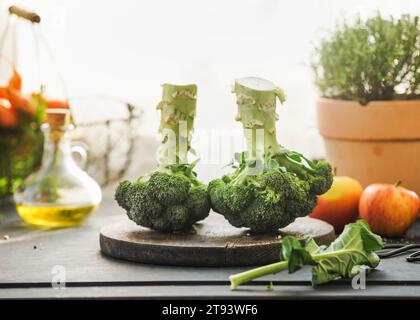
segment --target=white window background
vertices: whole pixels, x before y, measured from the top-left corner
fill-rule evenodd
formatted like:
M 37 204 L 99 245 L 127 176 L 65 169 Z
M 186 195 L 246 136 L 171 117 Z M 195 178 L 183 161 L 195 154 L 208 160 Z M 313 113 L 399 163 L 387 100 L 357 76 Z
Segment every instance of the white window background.
M 154 107 L 160 99 L 162 82 L 198 83 L 198 114 L 195 126 L 200 129 L 240 129 L 240 124 L 234 121 L 236 106 L 230 87 L 235 78 L 246 76 L 259 76 L 270 80 L 283 88 L 287 94 L 287 101 L 279 110 L 280 117 L 277 125 L 279 141 L 286 146 L 304 153 L 310 157 L 322 157 L 324 153 L 322 141 L 316 130 L 315 104 L 317 97 L 309 62 L 314 43 L 343 16 L 351 18 L 356 14 L 366 17 L 373 15 L 378 11 L 385 15 L 420 14 L 420 0 L 286 0 L 151 0 L 147 1 L 121 0 L 48 0 L 0 1 L 3 12 L 12 3 L 38 11 L 43 19 L 43 31 L 53 51 L 69 92 L 73 96 L 102 93 L 123 98 L 143 107 L 145 111 L 144 129 L 151 132 L 157 130 L 159 117 Z M 99 104 L 95 112 L 102 113 Z

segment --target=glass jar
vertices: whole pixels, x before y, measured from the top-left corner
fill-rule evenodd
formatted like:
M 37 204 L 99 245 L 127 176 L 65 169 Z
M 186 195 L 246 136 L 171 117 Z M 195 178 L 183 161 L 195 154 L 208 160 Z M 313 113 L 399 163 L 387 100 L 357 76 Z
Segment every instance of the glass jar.
M 55 66 L 54 60 L 41 29 L 41 17 L 36 13 L 14 5 L 9 7 L 9 15 L 0 15 L 0 204 L 11 202 L 13 195 L 27 176 L 38 168 L 41 162 L 43 143 L 43 136 L 40 127 L 44 120 L 45 108 L 68 106 L 66 91 L 61 77 Z
M 44 133 L 44 149 L 42 161 L 40 168 L 26 179 L 15 194 L 14 198 L 18 214 L 29 224 L 51 227 L 68 227 L 81 224 L 98 206 L 102 197 L 99 185 L 83 170 L 77 165 L 73 158 L 73 153 L 79 153 L 82 162 L 86 163 L 87 155 L 85 150 L 80 146 L 72 146 L 68 132 L 74 128 L 68 123 L 69 111 L 64 109 L 52 109 L 47 112 L 47 123 L 41 126 Z

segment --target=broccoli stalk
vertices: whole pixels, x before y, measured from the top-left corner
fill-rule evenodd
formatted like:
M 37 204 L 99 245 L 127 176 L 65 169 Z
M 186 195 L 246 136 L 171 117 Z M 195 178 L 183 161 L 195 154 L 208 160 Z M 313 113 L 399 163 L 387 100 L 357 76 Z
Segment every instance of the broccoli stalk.
M 185 231 L 190 229 L 194 223 L 207 217 L 210 210 L 210 203 L 206 185 L 198 180 L 193 169 L 196 162 L 189 164 L 188 159 L 188 154 L 191 150 L 191 140 L 196 109 L 196 97 L 197 89 L 196 85 L 183 85 L 163 84 L 162 101 L 157 105 L 157 109 L 161 111 L 161 118 L 159 131 L 162 135 L 162 142 L 158 154 L 158 170 L 144 177 L 139 177 L 136 182 L 124 181 L 119 184 L 115 193 L 115 198 L 119 205 L 127 211 L 128 217 L 139 225 L 163 232 Z
M 234 92 L 237 98 L 238 114 L 235 119 L 242 122 L 249 156 L 266 163 L 270 158 L 275 157 L 278 163 L 289 168 L 294 167 L 294 172 L 297 173 L 302 170 L 314 172 L 315 165 L 301 154 L 287 150 L 278 143 L 276 135 L 276 122 L 278 118 L 276 111 L 276 100 L 278 99 L 283 104 L 285 100 L 285 95 L 282 89 L 276 86 L 272 83 L 266 80 L 253 77 L 247 77 L 235 81 Z
M 276 110 L 276 100 L 284 101 L 284 94 L 282 90 L 267 80 L 252 77 L 236 80 L 233 91 L 236 95 L 239 114 L 236 119 L 242 122 L 247 144 L 247 152 L 243 152 L 236 158 L 238 165 L 233 173 L 210 182 L 209 191 L 212 207 L 214 211 L 223 215 L 235 227 L 246 227 L 257 233 L 272 233 L 294 221 L 295 217 L 306 216 L 311 212 L 316 203 L 316 196 L 325 193 L 330 187 L 332 183 L 332 172 L 331 167 L 328 163 L 321 161 L 316 164 L 299 153 L 287 150 L 277 142 L 275 123 L 277 119 Z
M 159 164 L 161 169 L 165 169 L 168 166 L 175 164 L 188 164 L 188 154 L 191 148 L 191 140 L 194 120 L 196 112 L 196 102 L 197 86 L 193 84 L 189 85 L 183 85 L 163 84 L 162 101 L 157 105 L 157 109 L 161 111 L 161 117 L 159 131 L 162 135 L 162 143 L 159 152 Z
M 276 99 L 278 98 L 282 104 L 285 100 L 285 96 L 282 90 L 270 82 L 259 78 L 250 77 L 236 80 L 234 87 L 234 92 L 237 98 L 238 114 L 235 119 L 242 122 L 247 143 L 247 148 L 251 157 L 262 160 L 263 155 L 266 155 L 278 153 L 281 149 L 277 141 L 275 124 L 278 118 L 276 111 Z

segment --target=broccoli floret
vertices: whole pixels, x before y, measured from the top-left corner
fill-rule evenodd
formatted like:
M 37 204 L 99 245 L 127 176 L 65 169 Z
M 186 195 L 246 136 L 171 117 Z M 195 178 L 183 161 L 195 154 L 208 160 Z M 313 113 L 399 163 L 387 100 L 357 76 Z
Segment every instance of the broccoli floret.
M 257 196 L 253 202 L 246 209 L 241 215 L 242 226 L 249 228 L 252 232 L 259 233 L 275 233 L 278 229 L 287 225 L 291 222 L 290 219 L 290 215 L 286 210 L 285 212 L 284 204 L 279 202 L 275 203 L 267 201 L 264 196 Z
M 308 182 L 312 193 L 321 194 L 325 193 L 331 186 L 331 182 L 333 178 L 333 172 L 330 164 L 324 161 L 320 161 L 316 164 L 302 155 L 296 152 L 288 150 L 284 148 L 280 151 L 272 156 L 279 166 L 284 168 L 288 171 L 293 173 L 301 179 Z
M 187 225 L 189 218 L 189 212 L 187 208 L 183 205 L 173 205 L 166 208 L 163 213 L 161 219 L 154 219 L 152 228 L 164 232 L 181 231 L 185 229 L 186 227 L 190 227 L 192 225 Z
M 251 185 L 238 184 L 228 184 L 225 186 L 224 199 L 225 203 L 228 208 L 234 213 L 238 213 L 243 211 L 247 207 L 254 196 L 254 191 Z
M 309 183 L 311 188 L 311 192 L 317 194 L 323 194 L 329 190 L 331 186 L 333 178 L 333 174 L 331 165 L 327 162 L 323 161 L 319 161 L 316 165 L 315 173 L 310 176 Z
M 155 230 L 166 232 L 185 231 L 190 229 L 194 223 L 207 217 L 211 207 L 206 185 L 200 182 L 193 171 L 195 163 L 189 164 L 188 160 L 193 120 L 195 115 L 196 85 L 180 86 L 165 84 L 163 92 L 163 101 L 157 106 L 161 111 L 161 119 L 160 130 L 163 134 L 162 143 L 159 154 L 159 169 L 145 177 L 141 177 L 134 182 L 122 181 L 116 189 L 115 198 L 118 204 L 125 209 L 129 218 L 139 225 Z M 174 145 L 170 143 L 170 131 L 173 133 L 178 143 Z M 186 122 L 185 132 L 182 131 L 180 121 Z
M 160 212 L 163 210 L 163 207 L 156 198 L 154 198 L 149 187 L 149 182 L 139 179 L 134 183 L 133 183 L 130 189 L 130 202 L 131 206 L 128 208 L 127 213 L 130 219 L 136 222 L 143 222 L 138 224 L 151 228 L 153 219 L 159 217 Z
M 221 213 L 223 212 L 225 217 L 233 226 L 242 227 L 240 213 L 243 212 L 252 200 L 254 196 L 252 187 L 247 185 L 237 185 L 229 184 L 230 180 L 227 176 L 222 179 L 218 179 L 211 181 L 208 188 L 210 196 L 212 207 L 215 212 Z
M 277 143 L 275 127 L 276 115 L 275 111 L 276 97 L 284 101 L 283 92 L 268 81 L 256 78 L 245 78 L 236 81 L 235 88 L 239 113 L 237 119 L 243 122 L 244 129 L 248 131 L 246 135 L 248 152 L 242 153 L 240 157 L 235 157 L 239 163 L 233 173 L 209 182 L 209 192 L 213 210 L 223 215 L 235 227 L 245 227 L 256 233 L 268 233 L 275 232 L 294 221 L 296 217 L 306 216 L 310 213 L 316 204 L 317 196 L 326 192 L 332 184 L 332 172 L 331 167 L 328 163 L 321 161 L 316 164 L 299 153 L 287 149 Z M 255 167 L 260 169 L 255 173 Z
M 115 199 L 120 207 L 121 207 L 127 210 L 131 207 L 130 196 L 131 192 L 130 189 L 132 185 L 131 181 L 126 180 L 121 182 L 120 182 L 115 192 Z
M 208 186 L 208 190 L 210 197 L 212 207 L 214 211 L 219 212 L 231 213 L 231 211 L 227 205 L 225 204 L 224 197 L 224 193 L 226 184 L 223 179 L 215 179 L 210 182 Z
M 190 187 L 190 183 L 188 179 L 184 176 L 159 172 L 154 172 L 150 177 L 149 181 L 149 185 L 150 193 L 162 204 L 166 206 L 170 206 L 178 203 L 183 203 L 187 198 Z
M 198 184 L 200 185 L 191 187 L 185 206 L 190 210 L 191 214 L 190 218 L 190 222 L 193 223 L 205 219 L 208 215 L 211 207 L 210 202 L 209 196 L 207 191 L 207 187 L 203 184 Z

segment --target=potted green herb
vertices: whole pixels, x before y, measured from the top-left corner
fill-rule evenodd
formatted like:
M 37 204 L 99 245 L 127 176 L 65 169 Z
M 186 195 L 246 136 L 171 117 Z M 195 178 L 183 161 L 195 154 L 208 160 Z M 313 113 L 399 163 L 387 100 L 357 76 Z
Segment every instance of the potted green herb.
M 315 83 L 322 95 L 317 104 L 318 129 L 325 142 L 327 158 L 336 167 L 338 175 L 348 175 L 357 179 L 364 185 L 374 182 L 394 182 L 401 179 L 406 186 L 420 193 L 420 173 L 419 169 L 420 149 L 420 25 L 418 16 L 403 15 L 398 19 L 393 18 L 385 19 L 379 13 L 375 17 L 365 20 L 358 18 L 352 23 L 344 22 L 338 25 L 326 38 L 322 39 L 316 48 L 312 66 L 315 76 Z

